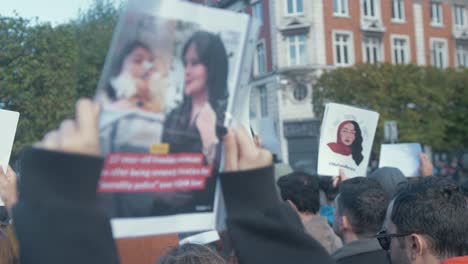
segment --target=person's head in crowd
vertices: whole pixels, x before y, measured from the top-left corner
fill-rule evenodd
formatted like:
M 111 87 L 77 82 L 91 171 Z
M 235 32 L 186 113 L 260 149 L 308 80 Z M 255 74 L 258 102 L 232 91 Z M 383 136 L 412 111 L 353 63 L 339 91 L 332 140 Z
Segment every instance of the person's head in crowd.
M 336 233 L 342 238 L 345 243 L 349 243 L 353 241 L 372 237 L 381 229 L 385 216 L 388 203 L 388 199 L 384 190 L 378 182 L 369 178 L 357 177 L 344 181 L 340 186 L 338 195 L 335 200 L 336 206 L 334 217 L 333 227 Z
M 385 191 L 387 195 L 387 197 L 391 199 L 401 185 L 407 182 L 406 178 L 400 169 L 392 167 L 383 167 L 378 169 L 368 176 L 371 179 L 373 179 L 380 183 L 380 184 Z
M 468 179 L 464 181 L 461 186 L 461 190 L 468 204 Z
M 189 103 L 190 105 L 196 101 L 208 101 L 215 112 L 219 122 L 224 116 L 227 104 L 228 92 L 227 82 L 228 72 L 228 60 L 227 53 L 221 38 L 217 35 L 203 31 L 198 31 L 192 35 L 184 45 L 182 53 L 182 60 L 184 65 L 185 73 L 184 103 Z
M 301 215 L 318 214 L 320 207 L 320 201 L 319 190 L 318 177 L 302 172 L 295 171 L 280 178 L 277 183 L 280 190 L 280 193 L 283 200 L 292 203 L 292 205 Z
M 383 249 L 390 251 L 392 263 L 407 264 L 423 264 L 442 263 L 443 260 L 454 257 L 468 255 L 468 226 L 466 222 L 468 215 L 467 205 L 458 185 L 452 180 L 441 177 L 428 177 L 410 183 L 398 192 L 388 208 L 384 229 L 380 232 L 378 239 Z
M 17 263 L 17 260 L 15 254 L 14 248 L 12 243 L 13 243 L 7 233 L 7 225 L 1 224 L 0 227 L 0 263 L 3 264 L 13 264 Z
M 156 262 L 156 264 L 226 264 L 226 261 L 213 249 L 207 246 L 197 244 L 193 244 L 187 243 L 174 248 Z
M 362 133 L 359 124 L 355 121 L 350 120 L 346 120 L 339 125 L 337 132 L 337 142 L 327 144 L 333 152 L 347 156 L 350 154 L 358 167 L 363 160 L 362 150 L 363 150 L 362 146 L 363 140 Z
M 150 96 L 149 85 L 148 81 L 152 72 L 153 64 L 153 57 L 150 47 L 139 41 L 133 41 L 124 47 L 117 58 L 117 61 L 114 68 L 111 73 L 110 80 L 111 85 L 106 88 L 107 95 L 111 101 L 115 101 L 121 98 L 129 98 L 136 95 L 142 98 L 147 98 Z
M 335 199 L 338 194 L 338 189 L 333 183 L 333 179 L 332 177 L 324 176 L 320 176 L 319 179 L 319 187 L 322 192 L 323 192 L 325 200 L 325 204 L 333 205 Z
M 338 187 L 334 185 L 332 177 L 324 176 L 319 176 L 320 199 L 321 204 L 320 211 L 320 215 L 326 217 L 329 224 L 332 225 L 333 223 L 333 217 L 335 209 L 335 205 L 334 203 L 335 199 L 338 194 Z

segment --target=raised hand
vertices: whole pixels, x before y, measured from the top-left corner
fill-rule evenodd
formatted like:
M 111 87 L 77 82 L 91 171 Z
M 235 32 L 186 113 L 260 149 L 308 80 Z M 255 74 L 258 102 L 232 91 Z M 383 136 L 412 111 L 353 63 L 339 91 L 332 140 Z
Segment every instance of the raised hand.
M 236 129 L 229 129 L 227 134 L 224 139 L 224 172 L 247 170 L 262 168 L 272 164 L 272 156 L 270 152 L 264 149 L 257 147 L 248 134 L 247 130 L 243 127 Z
M 76 116 L 75 120 L 66 120 L 62 122 L 58 130 L 54 130 L 45 135 L 42 141 L 38 142 L 35 146 L 41 148 L 57 151 L 61 151 L 65 152 L 96 156 L 100 155 L 98 122 L 99 112 L 99 107 L 100 106 L 88 99 L 80 99 L 76 105 Z

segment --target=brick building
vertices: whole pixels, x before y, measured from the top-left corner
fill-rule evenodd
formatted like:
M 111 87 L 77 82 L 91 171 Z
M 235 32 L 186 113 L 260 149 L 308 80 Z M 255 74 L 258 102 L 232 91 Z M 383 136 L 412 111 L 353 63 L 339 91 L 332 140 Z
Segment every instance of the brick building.
M 260 133 L 266 146 L 275 152 L 282 161 L 289 162 L 293 167 L 315 172 L 316 166 L 320 122 L 316 117 L 311 104 L 313 84 L 323 70 L 349 66 L 359 63 L 383 63 L 429 65 L 440 68 L 468 66 L 468 0 L 242 0 L 200 0 L 196 2 L 247 13 L 262 20 L 261 32 L 256 47 L 253 76 L 251 84 L 250 115 L 253 127 Z

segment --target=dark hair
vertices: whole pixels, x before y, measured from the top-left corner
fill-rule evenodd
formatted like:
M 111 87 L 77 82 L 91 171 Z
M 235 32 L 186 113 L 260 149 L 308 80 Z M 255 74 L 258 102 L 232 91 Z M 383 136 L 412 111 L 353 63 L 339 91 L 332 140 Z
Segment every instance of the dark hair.
M 468 197 L 468 180 L 466 180 L 462 183 L 461 188 L 461 190 L 463 194 L 467 199 Z
M 225 260 L 214 250 L 209 247 L 203 245 L 193 244 L 187 243 L 174 248 L 156 262 L 158 264 L 226 264 Z
M 355 139 L 351 146 L 352 152 L 352 157 L 356 164 L 358 167 L 363 160 L 362 149 L 363 151 L 362 145 L 363 141 L 362 134 L 360 127 L 358 123 L 354 121 L 350 121 L 350 123 L 354 126 L 355 132 Z
M 343 182 L 340 187 L 337 206 L 340 214 L 348 216 L 351 225 L 355 234 L 359 236 L 371 236 L 376 234 L 381 228 L 385 218 L 388 203 L 388 199 L 384 190 L 378 182 L 369 178 L 359 177 L 353 178 Z
M 338 193 L 338 188 L 333 186 L 333 178 L 329 176 L 319 176 L 319 183 L 320 191 L 321 189 L 324 193 L 327 200 L 328 201 L 334 201 Z
M 228 94 L 227 84 L 228 70 L 228 60 L 226 50 L 220 37 L 212 33 L 201 31 L 197 31 L 190 37 L 183 47 L 182 58 L 183 62 L 186 53 L 191 44 L 194 44 L 199 60 L 207 68 L 207 89 L 209 102 L 216 114 L 218 121 L 221 125 L 224 120 L 224 112 L 226 111 Z M 191 98 L 184 95 L 184 104 L 187 104 L 191 105 Z
M 317 176 L 313 176 L 304 172 L 293 172 L 279 178 L 277 182 L 283 200 L 290 200 L 297 208 L 301 212 L 309 212 L 315 214 L 319 211 L 320 207 L 320 200 L 318 178 Z
M 394 200 L 391 216 L 392 221 L 396 227 L 398 232 L 405 233 L 418 233 L 423 235 L 427 238 L 429 247 L 433 254 L 443 259 L 448 257 L 461 256 L 468 254 L 468 225 L 465 223 L 468 218 L 468 212 L 467 205 L 458 185 L 452 180 L 446 178 L 430 176 L 409 184 L 406 187 L 399 191 Z
M 387 197 L 390 199 L 396 194 L 400 186 L 405 184 L 408 180 L 401 171 L 400 169 L 393 167 L 381 167 L 376 170 L 368 176 L 371 179 L 373 179 L 380 183 L 387 194 Z
M 127 44 L 121 51 L 118 56 L 117 59 L 112 67 L 109 78 L 117 76 L 121 73 L 123 65 L 124 62 L 127 56 L 136 49 L 138 48 L 142 48 L 148 51 L 152 50 L 147 45 L 140 41 L 136 40 Z M 109 99 L 113 101 L 117 99 L 116 97 L 116 93 L 114 89 L 111 85 L 107 85 L 106 92 L 106 93 L 109 98 Z

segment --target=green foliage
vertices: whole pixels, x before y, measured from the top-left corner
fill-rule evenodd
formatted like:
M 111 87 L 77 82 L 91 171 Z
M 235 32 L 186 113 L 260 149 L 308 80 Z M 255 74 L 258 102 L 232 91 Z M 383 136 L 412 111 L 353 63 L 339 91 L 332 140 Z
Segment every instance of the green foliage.
M 47 23 L 40 23 L 19 17 L 0 17 L 0 102 L 3 108 L 20 112 L 20 118 L 13 151 L 14 158 L 23 147 L 41 139 L 46 132 L 56 128 L 62 120 L 72 117 L 75 102 L 81 97 L 90 97 L 94 94 L 110 41 L 113 29 L 116 23 L 118 10 L 108 0 L 95 0 L 94 5 L 87 11 L 83 13 L 74 21 L 54 27 Z
M 383 123 L 387 120 L 397 120 L 399 132 L 399 142 L 419 142 L 433 146 L 437 150 L 443 150 L 467 147 L 468 140 L 467 135 L 468 128 L 466 124 L 468 110 L 467 108 L 468 72 L 454 69 L 442 70 L 429 67 L 421 67 L 413 65 L 392 65 L 388 64 L 376 65 L 363 64 L 347 68 L 340 68 L 324 73 L 319 79 L 314 90 L 314 109 L 319 115 L 323 113 L 324 103 L 332 101 L 375 110 L 380 113 L 380 118 L 374 146 L 375 151 L 383 140 Z
M 95 0 L 94 4 L 87 12 L 80 14 L 77 20 L 72 22 L 76 29 L 76 41 L 78 42 L 79 52 L 78 65 L 79 69 L 78 78 L 78 90 L 80 94 L 87 97 L 91 97 L 94 95 L 97 85 L 104 63 L 105 57 L 109 48 L 113 30 L 117 23 L 118 11 L 110 0 Z

